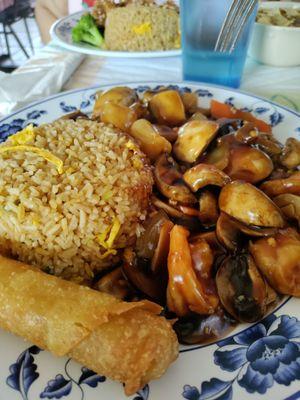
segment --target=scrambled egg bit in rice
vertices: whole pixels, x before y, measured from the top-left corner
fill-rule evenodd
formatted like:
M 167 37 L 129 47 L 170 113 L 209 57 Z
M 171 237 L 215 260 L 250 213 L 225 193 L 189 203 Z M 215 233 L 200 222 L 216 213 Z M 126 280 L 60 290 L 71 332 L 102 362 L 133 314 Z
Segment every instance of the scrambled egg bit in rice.
M 72 120 L 62 119 L 35 128 L 31 126 L 12 136 L 0 146 L 0 245 L 2 251 L 9 251 L 10 255 L 22 261 L 39 266 L 50 273 L 80 282 L 92 279 L 95 272 L 105 268 L 118 260 L 120 249 L 134 242 L 141 229 L 141 223 L 145 218 L 153 183 L 151 170 L 144 155 L 129 137 L 108 125 L 85 119 Z

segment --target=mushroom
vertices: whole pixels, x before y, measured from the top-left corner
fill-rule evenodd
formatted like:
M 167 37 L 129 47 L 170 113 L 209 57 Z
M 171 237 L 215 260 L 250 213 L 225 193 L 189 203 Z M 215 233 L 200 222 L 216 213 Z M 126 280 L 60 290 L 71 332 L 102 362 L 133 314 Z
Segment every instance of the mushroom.
M 235 139 L 239 142 L 243 144 L 251 144 L 255 138 L 259 135 L 258 131 L 255 127 L 255 125 L 251 122 L 247 122 L 245 121 L 242 127 L 239 128 L 235 133 Z
M 218 203 L 217 196 L 209 190 L 204 190 L 200 193 L 199 200 L 199 212 L 198 217 L 201 223 L 206 227 L 210 227 L 215 225 L 218 219 L 219 215 Z
M 186 113 L 190 115 L 196 113 L 198 108 L 198 95 L 194 92 L 183 92 L 185 93 L 181 93 L 181 97 Z
M 189 119 L 189 121 L 200 120 L 200 121 L 202 120 L 206 120 L 208 119 L 206 115 L 199 111 L 196 111 Z
M 223 308 L 219 307 L 214 314 L 206 316 L 195 314 L 182 318 L 175 322 L 173 327 L 178 337 L 180 343 L 192 345 L 193 344 L 202 343 L 209 343 L 217 340 L 223 337 L 233 329 L 235 325 L 234 321 L 226 315 Z
M 264 193 L 254 186 L 249 183 L 238 181 L 230 183 L 222 188 L 219 198 L 219 209 L 230 216 L 247 225 L 254 225 L 258 227 L 271 228 L 282 228 L 286 224 L 280 210 Z
M 177 224 L 183 225 L 187 228 L 192 232 L 199 231 L 200 226 L 199 219 L 194 216 L 192 216 L 180 210 L 183 206 L 179 206 L 179 209 L 178 209 L 163 201 L 153 195 L 151 199 L 151 203 L 158 209 L 165 211 L 172 220 Z M 198 213 L 196 209 L 197 215 L 198 217 Z
M 212 314 L 218 305 L 218 299 L 216 295 L 206 290 L 205 285 L 198 277 L 194 269 L 191 251 L 188 241 L 189 232 L 181 226 L 175 225 L 170 234 L 170 250 L 168 258 L 168 267 L 169 277 L 167 291 L 167 305 L 169 310 L 174 312 L 178 317 L 189 315 L 192 311 L 201 314 Z
M 191 236 L 189 241 L 191 244 L 198 241 L 198 240 L 202 240 L 206 241 L 209 245 L 215 256 L 216 252 L 221 252 L 223 253 L 225 251 L 224 249 L 218 240 L 215 231 L 205 231 L 207 232 L 202 232 L 195 235 Z
M 300 226 L 300 196 L 295 195 L 291 194 L 283 194 L 273 198 L 274 203 L 277 205 L 288 219 L 294 219 L 298 222 L 299 228 Z
M 294 169 L 300 166 L 300 141 L 294 138 L 288 138 L 283 149 L 280 159 L 282 165 L 289 169 Z
M 239 145 L 241 146 L 231 148 L 230 151 L 229 161 L 224 171 L 227 174 L 234 180 L 238 180 L 239 179 L 244 180 L 250 183 L 256 183 L 264 179 L 270 175 L 273 169 L 273 163 L 269 156 L 260 150 L 246 145 Z
M 237 250 L 241 250 L 245 244 L 246 236 L 255 237 L 267 237 L 276 234 L 278 230 L 275 228 L 263 228 L 251 225 L 245 225 L 224 213 L 222 211 L 218 219 L 216 227 L 216 234 L 218 239 L 220 243 L 230 251 L 236 252 Z
M 142 262 L 148 264 L 147 267 L 154 274 L 161 274 L 165 275 L 167 264 L 167 258 L 169 250 L 169 234 L 174 224 L 169 219 L 167 215 L 164 211 L 160 210 L 153 213 L 147 219 L 143 226 L 144 230 L 138 238 L 136 244 L 135 251 L 139 264 L 139 259 L 144 261 Z
M 123 257 L 124 259 L 122 266 L 122 270 L 124 274 L 132 285 L 137 289 L 152 299 L 163 304 L 165 300 L 166 286 L 166 280 L 159 275 L 152 274 L 150 270 L 146 270 L 144 267 L 145 260 L 139 259 L 131 248 L 125 248 Z
M 207 120 L 194 120 L 188 122 L 181 127 L 178 132 L 178 138 L 173 147 L 173 151 L 177 158 L 182 161 L 186 162 L 191 163 L 195 162 L 206 149 L 207 147 L 217 134 L 219 126 L 216 122 Z
M 105 275 L 94 285 L 94 289 L 98 290 L 98 291 L 110 294 L 122 300 L 126 300 L 132 291 L 128 283 L 124 277 L 121 267 L 119 267 Z
M 231 134 L 235 133 L 242 125 L 243 121 L 239 120 L 241 119 L 222 118 L 218 118 L 216 121 L 219 125 L 220 126 L 219 130 L 218 135 L 222 137 L 225 136 L 227 137 L 228 136 Z
M 280 155 L 282 150 L 282 146 L 280 142 L 279 142 L 272 136 L 268 134 L 264 134 L 260 132 L 253 142 L 256 146 L 273 159 L 275 159 L 275 161 L 279 154 Z
M 178 132 L 177 132 L 176 128 L 172 128 L 168 126 L 164 125 L 160 125 L 154 124 L 153 127 L 158 134 L 163 137 L 171 143 L 173 143 L 177 140 L 178 136 Z
M 230 146 L 228 142 L 223 137 L 216 140 L 216 146 L 199 160 L 202 161 L 200 162 L 214 165 L 217 169 L 223 170 L 226 168 L 229 163 L 230 153 Z
M 281 194 L 287 194 L 285 193 L 300 195 L 300 171 L 292 174 L 287 178 L 283 179 L 275 179 L 267 181 L 260 185 L 260 189 L 264 192 L 269 196 L 272 197 L 277 196 Z
M 185 204 L 193 204 L 197 202 L 196 198 L 185 184 L 182 178 L 182 175 L 178 167 L 173 159 L 164 152 L 157 160 L 155 164 L 154 172 L 154 176 L 156 184 L 158 189 L 163 195 L 172 200 L 178 202 Z
M 223 187 L 231 181 L 230 177 L 220 170 L 213 165 L 205 164 L 198 164 L 188 170 L 184 173 L 183 178 L 185 182 L 190 188 L 194 192 L 196 192 L 202 188 L 208 185 L 213 185 Z
M 169 153 L 173 150 L 170 142 L 158 133 L 156 128 L 146 119 L 140 119 L 135 121 L 132 125 L 130 129 L 130 135 L 136 139 L 139 144 L 142 151 L 153 161 L 157 159 L 160 154 L 165 153 Z
M 254 322 L 263 317 L 267 310 L 267 305 L 276 298 L 275 293 L 268 286 L 263 277 L 258 270 L 252 257 L 248 254 L 239 254 L 230 256 L 224 260 L 216 275 L 216 282 L 218 294 L 221 302 L 226 311 L 239 321 L 244 322 Z
M 175 90 L 167 90 L 156 93 L 152 96 L 149 102 L 149 108 L 155 119 L 159 124 L 164 124 L 172 126 L 177 126 L 183 123 L 186 119 L 184 105 L 179 93 Z
M 151 269 L 154 274 L 158 274 L 162 269 L 163 267 L 167 265 L 167 259 L 169 250 L 170 238 L 170 232 L 174 225 L 171 221 L 167 220 L 163 224 L 160 231 L 159 238 L 158 242 L 151 261 Z
M 167 214 L 162 210 L 160 210 L 153 213 L 148 217 L 143 225 L 143 231 L 136 241 L 135 251 L 138 258 L 144 259 L 151 260 L 153 257 L 159 241 L 160 235 L 161 230 L 165 222 L 170 222 Z
M 138 97 L 134 89 L 127 87 L 115 87 L 104 92 L 98 92 L 96 95 L 96 100 L 94 106 L 93 115 L 101 115 L 104 103 L 113 103 L 121 106 L 128 107 L 132 106 L 139 101 Z
M 242 246 L 244 243 L 244 238 L 240 230 L 239 230 L 235 221 L 225 214 L 222 211 L 217 221 L 216 228 L 216 234 L 219 242 L 227 249 L 232 252 L 237 252 L 235 251 L 241 250 Z
M 70 113 L 64 115 L 57 120 L 63 120 L 67 119 L 68 120 L 72 120 L 76 121 L 78 119 L 89 119 L 88 115 L 83 113 L 79 110 L 77 110 Z
M 113 125 L 121 130 L 126 132 L 130 131 L 130 128 L 134 122 L 138 119 L 138 115 L 135 110 L 125 106 L 111 102 L 106 102 L 101 106 L 100 113 L 100 118 L 102 122 Z
M 287 228 L 287 229 L 279 231 L 275 236 L 267 238 L 262 238 L 250 244 L 249 250 L 254 259 L 257 266 L 261 272 L 266 278 L 274 289 L 280 293 L 295 296 L 300 296 L 300 236 L 293 228 Z

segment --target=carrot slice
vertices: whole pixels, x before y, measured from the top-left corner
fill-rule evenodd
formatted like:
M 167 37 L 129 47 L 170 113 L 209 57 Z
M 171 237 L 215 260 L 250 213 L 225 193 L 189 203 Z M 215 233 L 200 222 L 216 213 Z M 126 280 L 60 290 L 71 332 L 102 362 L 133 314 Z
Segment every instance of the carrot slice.
M 245 121 L 253 122 L 253 123 L 258 130 L 265 133 L 271 133 L 271 126 L 262 120 L 256 118 L 249 112 L 244 111 L 237 109 L 232 106 L 228 104 L 222 103 L 212 99 L 211 104 L 211 114 L 213 118 L 217 119 L 222 118 L 237 119 L 241 119 Z

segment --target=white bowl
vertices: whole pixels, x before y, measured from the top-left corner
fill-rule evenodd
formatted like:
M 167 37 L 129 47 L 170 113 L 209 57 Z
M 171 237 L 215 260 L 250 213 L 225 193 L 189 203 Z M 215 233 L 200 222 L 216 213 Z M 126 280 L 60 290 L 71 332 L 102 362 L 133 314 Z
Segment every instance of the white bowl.
M 249 50 L 249 55 L 261 63 L 282 67 L 287 66 L 295 66 L 300 65 L 300 27 L 285 27 L 262 24 L 256 22 L 254 27 Z M 300 8 L 300 3 L 288 1 L 284 2 L 273 1 L 269 2 L 264 2 L 260 4 L 260 8 Z

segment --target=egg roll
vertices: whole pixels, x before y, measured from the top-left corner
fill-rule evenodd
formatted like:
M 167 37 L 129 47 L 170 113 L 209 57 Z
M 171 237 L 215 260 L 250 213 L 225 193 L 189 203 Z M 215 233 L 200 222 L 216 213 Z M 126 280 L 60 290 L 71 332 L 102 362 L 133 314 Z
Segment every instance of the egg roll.
M 19 336 L 52 353 L 57 356 L 69 356 L 99 374 L 124 383 L 126 395 L 133 394 L 151 380 L 159 378 L 178 355 L 178 340 L 170 322 L 158 315 L 161 311 L 161 307 L 149 301 L 125 302 L 104 293 L 46 274 L 35 268 L 0 255 L 0 327 Z

